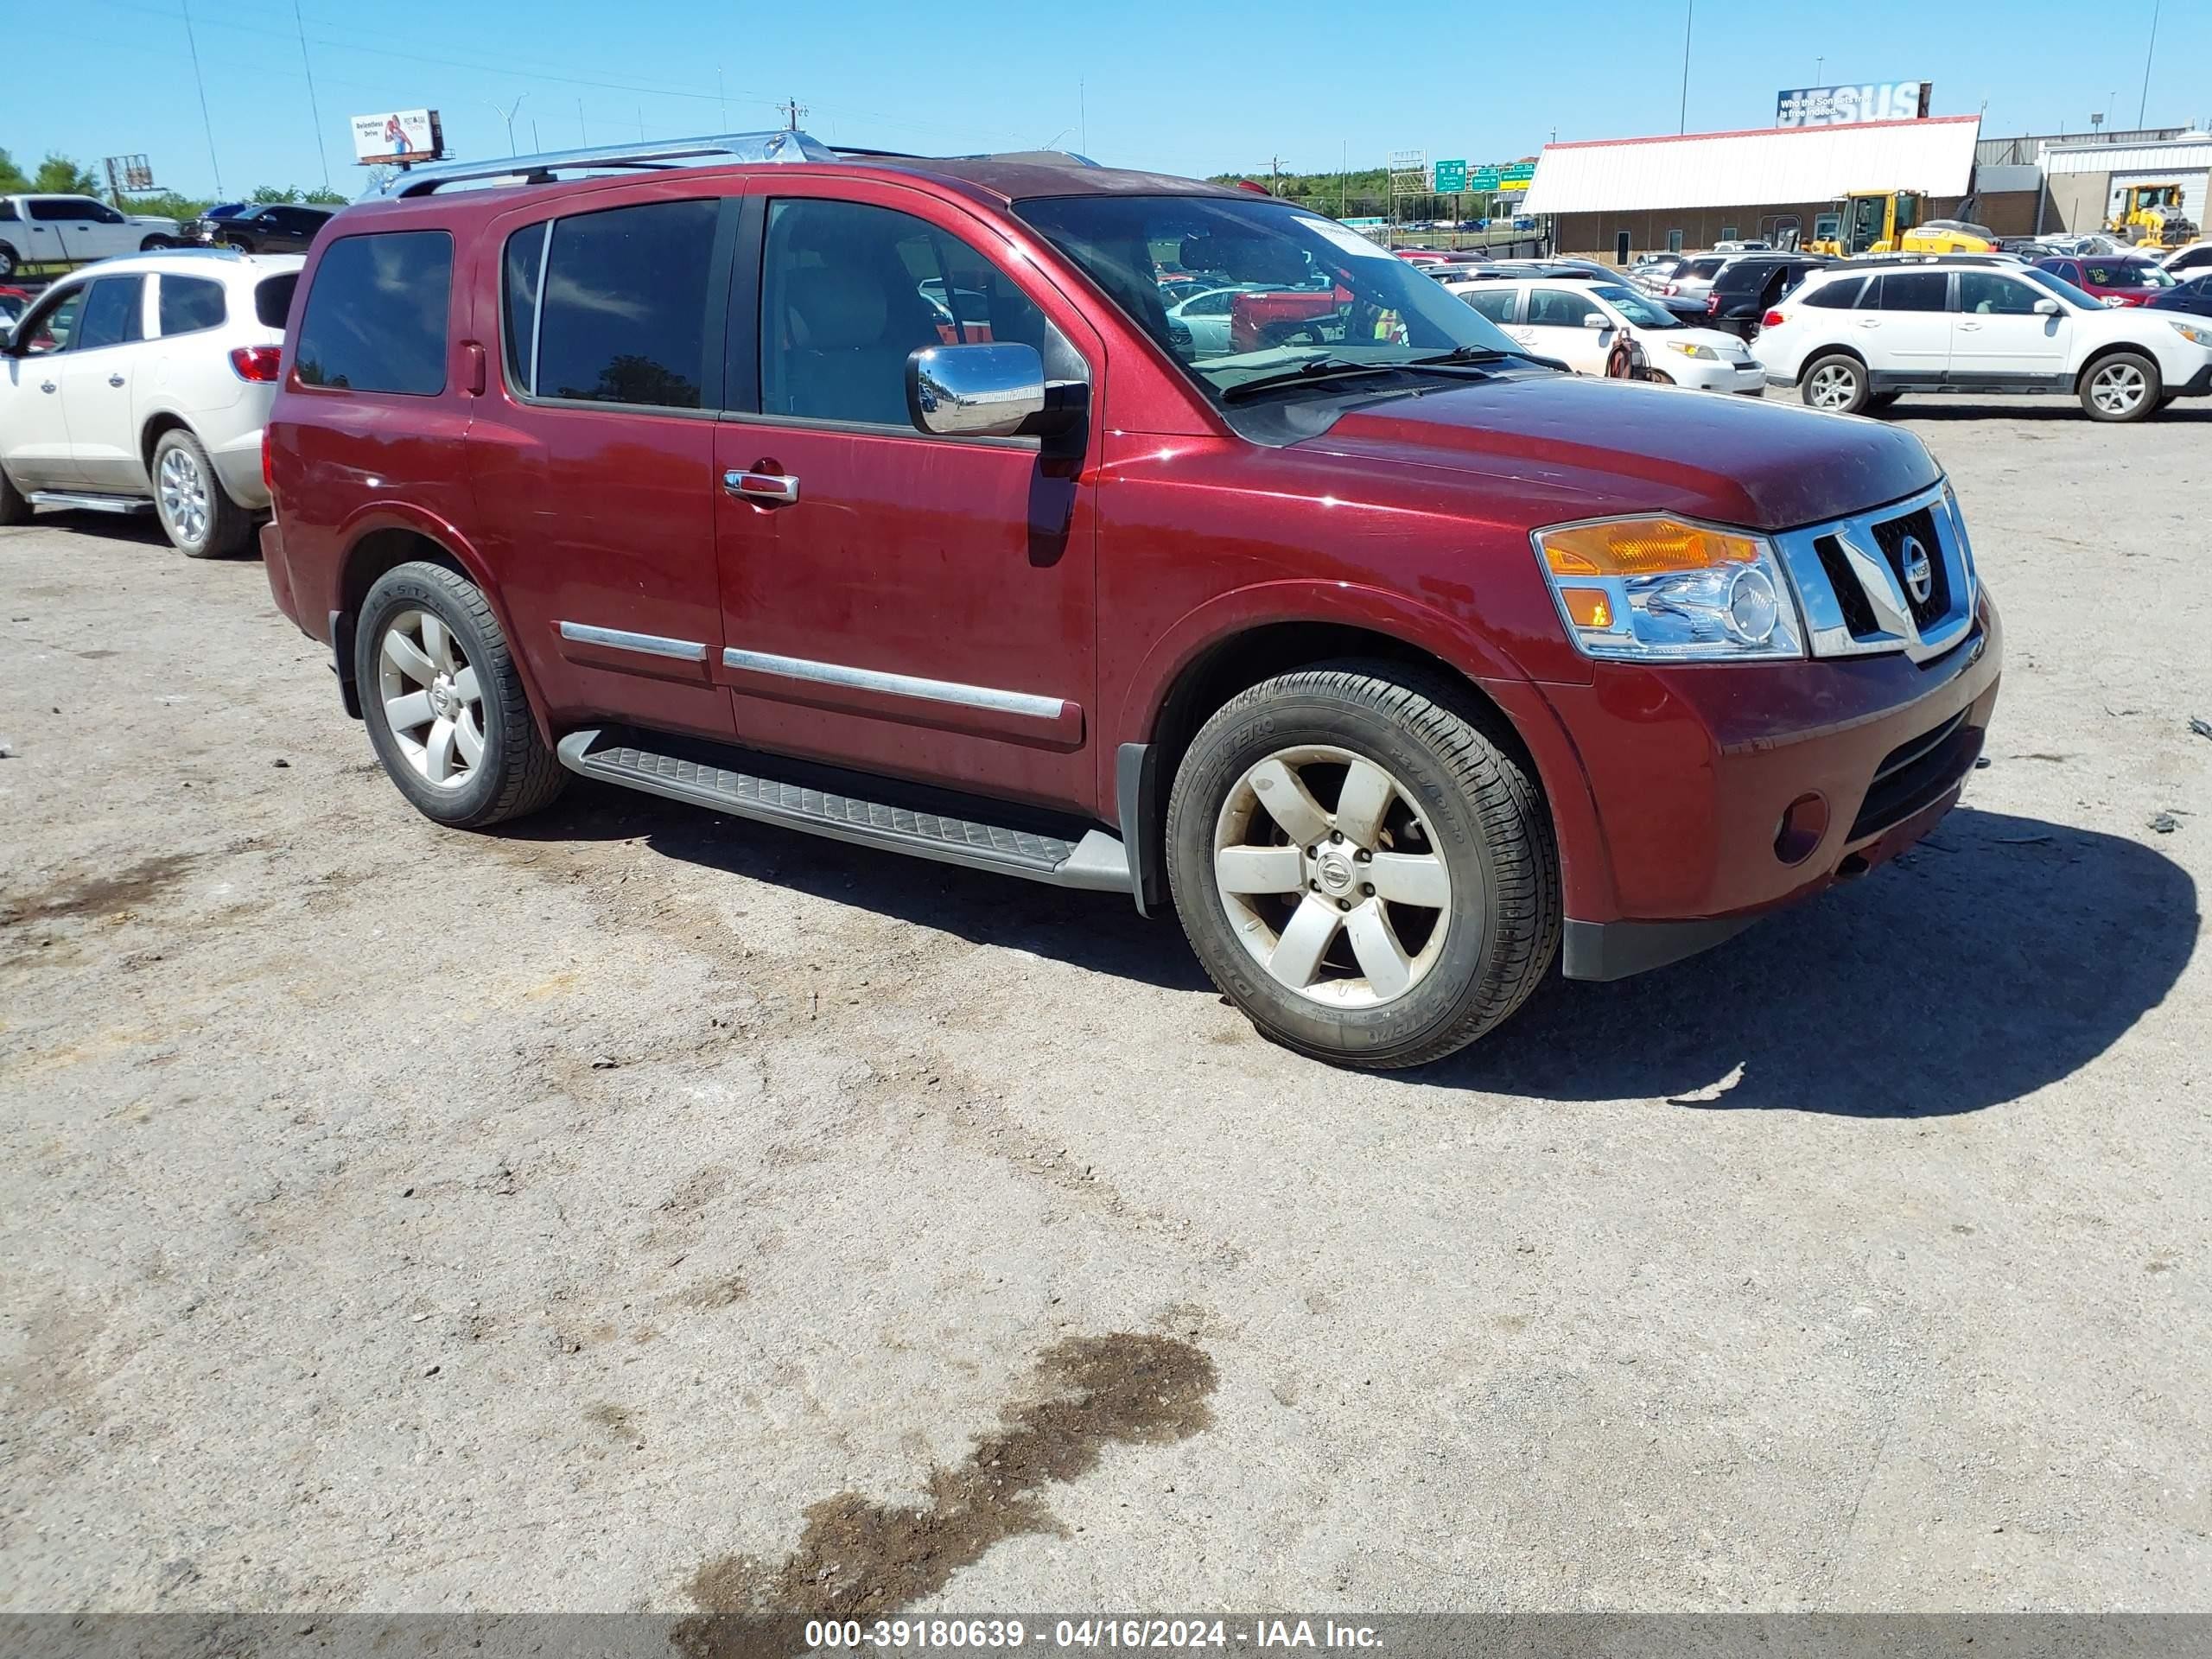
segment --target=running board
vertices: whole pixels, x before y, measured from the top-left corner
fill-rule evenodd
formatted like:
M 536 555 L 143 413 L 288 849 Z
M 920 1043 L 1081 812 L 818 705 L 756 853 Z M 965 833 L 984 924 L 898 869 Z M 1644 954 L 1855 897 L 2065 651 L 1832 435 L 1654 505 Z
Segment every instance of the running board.
M 1127 893 L 1134 891 L 1124 844 L 1104 829 L 1090 828 L 1076 840 L 902 804 L 870 800 L 857 795 L 639 747 L 632 740 L 647 734 L 592 729 L 569 734 L 557 745 L 561 763 L 579 774 L 712 810 L 855 843 L 1016 876 L 1063 887 Z M 765 763 L 765 757 L 745 756 L 747 764 Z M 887 793 L 899 787 L 886 781 Z
M 146 499 L 74 492 L 35 490 L 26 493 L 26 499 L 35 506 L 84 510 L 127 514 L 151 510 L 155 503 Z

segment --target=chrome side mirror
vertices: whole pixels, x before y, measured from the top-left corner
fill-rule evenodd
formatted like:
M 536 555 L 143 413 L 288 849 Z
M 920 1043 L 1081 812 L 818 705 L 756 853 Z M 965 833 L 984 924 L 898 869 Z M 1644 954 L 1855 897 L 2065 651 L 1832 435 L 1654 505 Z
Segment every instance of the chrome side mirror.
M 1592 312 L 1586 314 L 1583 320 L 1583 325 L 1586 328 L 1601 331 L 1610 330 L 1613 326 L 1611 321 L 1601 314 Z
M 921 347 L 910 353 L 906 362 L 906 382 L 910 419 L 918 430 L 939 436 L 1014 435 L 1035 429 L 1031 423 L 1046 414 L 1049 401 L 1042 358 L 1035 347 L 1021 343 L 988 342 Z
M 2045 316 L 2055 316 L 2060 315 L 2061 308 L 2056 298 L 2040 297 L 2034 301 L 2032 309 L 2036 315 Z

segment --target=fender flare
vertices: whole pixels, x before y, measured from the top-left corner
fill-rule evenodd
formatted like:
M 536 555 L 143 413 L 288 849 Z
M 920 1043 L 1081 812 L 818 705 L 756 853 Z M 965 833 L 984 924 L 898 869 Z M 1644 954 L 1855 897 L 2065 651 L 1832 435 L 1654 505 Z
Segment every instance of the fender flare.
M 337 527 L 336 538 L 343 551 L 336 563 L 338 586 L 327 597 L 327 613 L 334 620 L 334 635 L 341 626 L 349 640 L 356 619 L 344 608 L 346 579 L 359 544 L 370 536 L 393 529 L 418 535 L 437 545 L 480 591 L 508 641 L 510 658 L 522 681 L 534 721 L 549 748 L 556 742 L 520 637 L 486 561 L 457 525 L 410 502 L 384 498 L 359 506 Z M 331 639 L 342 682 L 352 670 L 351 651 L 340 652 L 338 639 Z

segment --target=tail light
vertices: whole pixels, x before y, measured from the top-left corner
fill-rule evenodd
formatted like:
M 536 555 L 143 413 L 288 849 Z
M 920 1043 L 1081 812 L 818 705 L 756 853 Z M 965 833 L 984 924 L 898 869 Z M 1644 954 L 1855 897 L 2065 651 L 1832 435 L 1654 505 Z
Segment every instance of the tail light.
M 1720 308 L 1720 302 L 1717 293 L 1708 295 L 1706 305 L 1706 313 L 1709 315 L 1717 315 Z
M 1770 309 L 1765 312 L 1762 319 L 1761 325 L 1763 328 L 1770 327 L 1781 325 L 1784 321 L 1783 313 L 1778 309 Z
M 1663 295 L 1671 296 L 1675 295 L 1679 291 L 1678 285 L 1673 282 L 1669 281 L 1662 284 L 1660 290 Z
M 236 348 L 228 354 L 234 371 L 242 380 L 253 383 L 273 383 L 277 380 L 281 355 L 281 346 L 266 345 Z

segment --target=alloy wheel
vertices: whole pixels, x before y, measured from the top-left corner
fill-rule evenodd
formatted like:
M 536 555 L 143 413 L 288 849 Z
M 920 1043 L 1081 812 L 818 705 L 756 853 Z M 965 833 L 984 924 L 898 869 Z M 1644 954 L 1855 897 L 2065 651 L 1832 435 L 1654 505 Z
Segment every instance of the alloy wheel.
M 157 472 L 157 500 L 163 523 L 180 543 L 197 548 L 207 535 L 211 515 L 207 486 L 195 461 L 188 449 L 175 447 L 164 454 Z
M 1856 378 L 1850 370 L 1839 365 L 1831 365 L 1815 371 L 1810 380 L 1811 402 L 1815 407 L 1832 410 L 1847 407 L 1855 397 L 1857 390 Z
M 429 611 L 408 610 L 397 613 L 387 626 L 380 645 L 378 660 L 379 697 L 395 743 L 413 770 L 427 782 L 442 788 L 460 789 L 472 780 L 484 753 L 482 695 L 477 672 L 448 626 Z
M 2091 397 L 2097 408 L 2104 413 L 2118 416 L 2131 413 L 2140 405 L 2148 393 L 2148 379 L 2134 364 L 2122 361 L 2107 364 L 2097 371 L 2091 382 Z
M 1381 765 L 1347 750 L 1326 746 L 1302 746 L 1277 751 L 1248 769 L 1230 791 L 1216 820 L 1213 861 L 1215 887 L 1236 935 L 1254 961 L 1279 983 L 1308 1000 L 1333 1008 L 1367 1008 L 1394 1001 L 1416 987 L 1437 964 L 1449 926 L 1452 896 L 1450 875 L 1428 823 L 1408 787 Z

